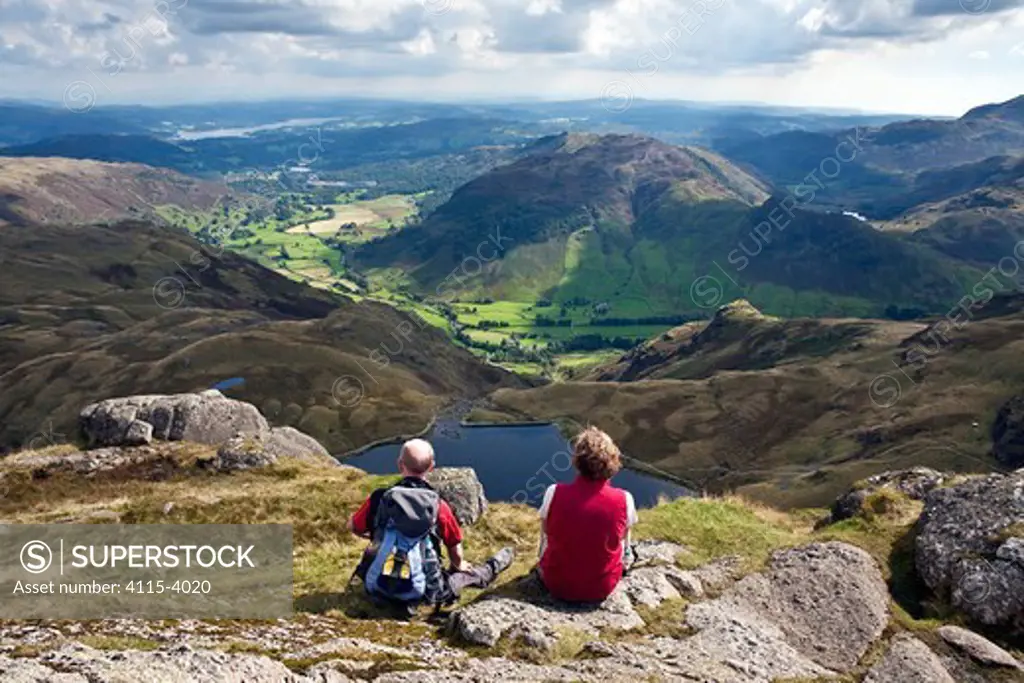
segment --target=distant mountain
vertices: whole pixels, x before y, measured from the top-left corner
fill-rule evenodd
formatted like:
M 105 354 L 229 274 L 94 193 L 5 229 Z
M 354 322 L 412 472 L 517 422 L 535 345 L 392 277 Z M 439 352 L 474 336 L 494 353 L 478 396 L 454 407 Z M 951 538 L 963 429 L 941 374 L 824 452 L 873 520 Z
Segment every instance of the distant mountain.
M 982 105 L 972 109 L 963 116 L 963 120 L 970 121 L 993 120 L 991 119 L 1024 124 L 1024 94 L 1003 103 Z
M 540 141 L 526 158 L 494 170 L 462 187 L 419 227 L 367 245 L 354 256 L 357 264 L 386 278 L 403 272 L 413 287 L 428 296 L 453 291 L 467 298 L 487 297 L 519 301 L 550 300 L 556 303 L 582 300 L 610 304 L 610 316 L 631 318 L 699 312 L 708 301 L 695 299 L 694 282 L 710 273 L 720 290 L 716 296 L 746 296 L 770 313 L 879 315 L 887 305 L 941 307 L 960 293 L 959 266 L 942 256 L 846 216 L 785 207 L 778 198 L 764 205 L 766 187 L 718 155 L 696 148 L 680 148 L 637 136 L 567 135 Z M 494 235 L 500 236 L 502 252 L 490 247 Z
M 213 174 L 258 170 L 268 172 L 303 165 L 318 172 L 338 171 L 367 164 L 423 159 L 434 156 L 470 153 L 481 147 L 517 146 L 533 141 L 538 135 L 520 131 L 504 120 L 474 118 L 440 118 L 389 125 L 302 124 L 269 130 L 255 130 L 248 134 L 237 134 L 197 139 L 179 139 L 168 136 L 113 134 L 70 134 L 0 149 L 0 156 L 61 157 L 147 164 L 205 176 Z
M 490 262 L 481 277 L 466 288 L 504 298 L 572 297 L 584 294 L 595 299 L 625 294 L 631 283 L 633 267 L 626 252 L 658 253 L 658 246 L 634 230 L 640 217 L 670 195 L 687 204 L 724 203 L 744 208 L 765 198 L 764 187 L 716 155 L 703 150 L 676 147 L 638 136 L 603 136 L 576 134 L 556 136 L 539 141 L 522 160 L 497 168 L 462 187 L 418 228 L 367 246 L 356 259 L 368 267 L 397 266 L 410 269 L 412 279 L 424 291 L 433 289 L 490 235 L 496 235 L 504 253 Z M 482 249 L 482 255 L 496 253 L 492 250 Z
M 57 136 L 70 135 L 107 134 L 113 132 L 129 134 L 145 132 L 145 128 L 112 112 L 101 110 L 78 113 L 62 108 L 7 101 L 0 101 L 0 147 L 19 145 Z
M 912 197 L 924 201 L 880 227 L 885 230 L 911 233 L 908 239 L 955 258 L 973 263 L 987 270 L 1004 258 L 1014 255 L 1014 251 L 1024 238 L 1024 157 L 998 157 L 975 164 L 921 174 Z
M 175 144 L 144 135 L 102 133 L 104 134 L 78 134 L 62 135 L 22 145 L 13 146 L 0 150 L 0 155 L 10 157 L 57 157 L 114 162 L 125 162 L 177 169 L 192 169 L 195 165 L 195 157 L 190 151 Z
M 0 158 L 0 223 L 30 224 L 47 223 L 73 224 L 151 215 L 156 207 L 166 205 L 206 209 L 231 192 L 227 185 L 199 180 L 165 169 L 159 169 L 137 164 L 114 164 L 92 161 L 57 158 Z
M 962 166 L 972 169 L 992 158 L 1024 155 L 1023 97 L 999 104 L 987 105 L 972 110 L 957 120 L 919 119 L 892 123 L 878 128 L 849 129 L 831 132 L 798 131 L 754 138 L 723 138 L 716 140 L 714 148 L 779 189 L 792 188 L 807 181 L 808 175 L 815 172 L 825 189 L 817 193 L 816 202 L 821 205 L 857 210 L 873 218 L 888 219 L 924 200 L 929 200 L 927 188 L 935 184 L 935 174 Z M 829 158 L 835 160 L 823 171 L 823 162 Z M 952 175 L 967 176 L 968 172 L 952 170 Z M 857 140 L 857 152 L 849 145 Z

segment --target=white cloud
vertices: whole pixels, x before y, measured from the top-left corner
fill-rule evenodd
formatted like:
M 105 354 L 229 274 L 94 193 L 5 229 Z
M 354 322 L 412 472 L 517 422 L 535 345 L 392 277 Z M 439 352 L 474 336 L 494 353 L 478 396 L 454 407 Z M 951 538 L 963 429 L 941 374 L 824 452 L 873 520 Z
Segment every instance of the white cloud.
M 420 96 L 599 96 L 604 83 L 626 72 L 638 80 L 638 96 L 769 100 L 893 109 L 896 105 L 947 111 L 1004 94 L 1019 75 L 1020 60 L 991 57 L 1021 55 L 1022 0 L 0 0 L 0 95 L 59 98 L 69 81 L 99 78 L 110 102 L 157 96 L 164 100 L 204 97 L 261 97 L 331 92 Z M 843 94 L 834 91 L 840 70 L 866 75 Z M 933 82 L 943 82 L 950 92 L 925 100 Z M 892 83 L 893 93 L 881 93 L 872 80 Z M 232 74 L 231 82 L 220 82 L 216 74 Z M 981 60 L 989 71 L 977 73 Z

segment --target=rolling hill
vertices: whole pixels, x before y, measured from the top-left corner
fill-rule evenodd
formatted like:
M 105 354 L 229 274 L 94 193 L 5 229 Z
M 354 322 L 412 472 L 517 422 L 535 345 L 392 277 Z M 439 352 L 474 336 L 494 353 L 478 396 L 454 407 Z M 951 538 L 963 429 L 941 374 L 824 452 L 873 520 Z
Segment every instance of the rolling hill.
M 833 131 L 795 131 L 757 137 L 720 138 L 715 141 L 714 148 L 758 177 L 778 188 L 792 188 L 803 182 L 812 171 L 822 175 L 822 161 L 836 157 L 838 145 L 848 143 L 841 153 L 843 162 L 837 175 L 827 179 L 825 188 L 816 195 L 816 203 L 834 208 L 856 210 L 872 218 L 888 220 L 920 203 L 940 200 L 959 183 L 961 192 L 971 189 L 968 184 L 1001 163 L 993 157 L 1024 156 L 1024 96 L 1006 102 L 977 107 L 956 120 L 918 119 L 891 123 L 884 126 Z M 856 140 L 859 151 L 854 155 L 849 140 Z
M 155 206 L 174 205 L 191 209 L 207 209 L 232 192 L 225 184 L 200 180 L 171 171 L 135 164 L 118 164 L 59 158 L 0 158 L 0 223 L 27 224 L 50 223 L 70 224 L 151 215 Z
M 541 141 L 526 158 L 494 170 L 465 185 L 419 227 L 369 244 L 355 254 L 355 263 L 381 280 L 398 278 L 423 294 L 526 301 L 607 303 L 610 316 L 633 317 L 698 313 L 724 298 L 744 296 L 772 314 L 880 315 L 886 306 L 917 306 L 935 311 L 960 297 L 964 268 L 942 255 L 842 214 L 796 209 L 766 195 L 766 187 L 721 157 L 704 150 L 676 147 L 638 136 L 565 135 Z M 721 290 L 711 302 L 695 297 L 694 286 L 710 276 Z
M 501 386 L 523 386 L 516 377 L 482 362 L 450 342 L 444 333 L 386 305 L 356 302 L 296 283 L 232 253 L 211 251 L 184 232 L 136 220 L 108 225 L 21 224 L 0 226 L 0 387 L 0 448 L 15 448 L 49 432 L 74 435 L 78 409 L 96 398 L 143 393 L 171 393 L 208 388 L 226 379 L 243 379 L 229 394 L 258 405 L 273 423 L 298 426 L 335 451 L 346 451 L 383 438 L 422 431 L 442 405 L 456 398 L 471 397 Z M 386 364 L 369 360 L 382 343 L 401 348 Z
M 880 471 L 918 466 L 973 472 L 999 471 L 1003 467 L 991 452 L 995 415 L 1024 387 L 1024 297 L 1006 295 L 975 309 L 973 321 L 958 330 L 938 323 L 835 319 L 782 319 L 764 315 L 745 302 L 723 307 L 709 323 L 691 323 L 652 340 L 592 374 L 586 379 L 523 390 L 502 389 L 492 395 L 483 419 L 552 419 L 572 425 L 597 424 L 610 433 L 632 457 L 709 491 L 732 491 L 781 506 L 825 506 L 856 481 Z
M 927 174 L 927 182 L 933 201 L 924 202 L 879 227 L 885 230 L 910 233 L 909 240 L 986 269 L 997 266 L 1002 258 L 1012 257 L 1017 246 L 1024 238 L 1024 157 L 997 157 L 980 163 Z
M 75 112 L 63 107 L 56 107 L 0 100 L 0 150 L 6 147 L 31 143 L 43 139 L 63 135 L 75 135 L 108 134 L 112 131 L 123 133 L 142 133 L 145 128 L 121 112 L 109 109 L 102 109 L 83 115 L 84 112 Z

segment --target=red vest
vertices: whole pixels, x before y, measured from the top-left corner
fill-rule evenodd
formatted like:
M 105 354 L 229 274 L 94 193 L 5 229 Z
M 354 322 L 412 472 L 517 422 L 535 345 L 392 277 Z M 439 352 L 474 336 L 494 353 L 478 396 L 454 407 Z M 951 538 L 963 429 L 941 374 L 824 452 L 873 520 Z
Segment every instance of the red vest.
M 579 477 L 570 484 L 558 484 L 546 519 L 546 544 L 540 567 L 544 583 L 552 595 L 561 600 L 577 602 L 596 602 L 604 600 L 615 588 L 622 576 L 622 541 L 628 529 L 626 492 L 612 486 L 607 481 L 595 482 Z

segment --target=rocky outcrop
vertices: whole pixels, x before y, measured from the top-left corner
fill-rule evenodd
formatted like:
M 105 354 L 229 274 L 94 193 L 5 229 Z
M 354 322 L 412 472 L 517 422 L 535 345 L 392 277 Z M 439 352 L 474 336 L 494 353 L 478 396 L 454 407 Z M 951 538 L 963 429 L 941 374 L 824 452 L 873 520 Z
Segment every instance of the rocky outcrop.
M 1018 554 L 1024 535 L 1024 469 L 1011 475 L 992 475 L 976 477 L 955 486 L 936 489 L 926 496 L 924 510 L 918 522 L 915 551 L 916 572 L 930 588 L 973 621 L 988 626 L 1005 628 L 1012 634 L 1024 634 L 1024 566 Z
M 1024 394 L 1011 399 L 1001 408 L 997 415 L 992 428 L 993 455 L 1004 465 L 1010 468 L 1024 468 Z
M 703 592 L 694 576 L 670 564 L 657 564 L 635 570 L 625 577 L 612 595 L 599 605 L 568 605 L 552 599 L 534 577 L 527 577 L 518 583 L 515 597 L 493 595 L 472 603 L 454 615 L 454 627 L 459 636 L 468 643 L 492 647 L 503 637 L 521 641 L 532 647 L 550 650 L 567 629 L 595 636 L 602 630 L 628 631 L 642 628 L 645 624 L 633 605 L 656 606 L 669 599 L 677 599 L 694 590 Z M 639 562 L 659 562 L 655 554 L 665 552 L 663 547 L 648 546 L 652 553 L 639 555 Z M 681 546 L 675 546 L 675 553 L 684 551 Z
M 984 666 L 1009 668 L 1024 671 L 1024 665 L 1009 653 L 985 638 L 969 630 L 953 625 L 946 625 L 937 629 L 937 633 L 945 642 L 967 655 L 974 661 Z
M 863 511 L 865 503 L 872 495 L 884 490 L 895 491 L 913 500 L 923 500 L 927 493 L 941 485 L 948 479 L 947 475 L 932 469 L 923 467 L 916 467 L 911 469 L 885 472 L 868 478 L 837 499 L 832 507 L 828 523 L 833 523 L 857 516 Z
M 130 467 L 158 459 L 160 455 L 155 447 L 144 446 L 136 448 L 99 448 L 87 451 L 70 450 L 57 452 L 46 452 L 20 455 L 16 460 L 10 460 L 5 463 L 13 469 L 26 469 L 42 475 L 63 471 L 78 474 L 87 475 Z
M 601 683 L 608 681 L 705 681 L 719 683 L 771 683 L 784 680 L 863 680 L 867 683 L 987 683 L 1016 680 L 1009 655 L 976 634 L 945 626 L 937 631 L 953 648 L 929 640 L 934 649 L 908 634 L 898 634 L 888 643 L 882 642 L 888 599 L 879 569 L 865 552 L 834 541 L 777 552 L 764 571 L 730 584 L 718 598 L 703 602 L 695 595 L 682 618 L 691 633 L 677 637 L 615 637 L 616 621 L 627 614 L 604 605 L 573 610 L 550 609 L 528 596 L 520 598 L 537 609 L 515 615 L 526 629 L 508 629 L 502 635 L 519 637 L 526 646 L 551 647 L 552 639 L 575 630 L 573 656 L 549 664 L 465 651 L 402 624 L 377 624 L 378 632 L 406 632 L 387 644 L 360 637 L 339 637 L 336 632 L 348 622 L 344 617 L 312 614 L 292 620 L 227 624 L 190 620 L 173 621 L 105 620 L 85 626 L 74 622 L 0 624 L 0 653 L 20 649 L 19 656 L 0 654 L 0 675 L 4 683 L 76 683 L 145 681 L 149 683 L 343 683 L 372 680 L 378 683 L 534 683 L 538 681 Z M 672 576 L 732 576 L 734 562 L 718 561 L 713 571 L 684 572 L 670 562 L 686 550 L 667 542 L 642 543 L 640 560 L 653 563 L 633 572 L 620 595 L 621 605 L 654 605 L 682 594 Z M 73 642 L 82 633 L 140 643 L 163 642 L 157 650 L 97 650 Z M 885 654 L 861 679 L 867 649 L 873 645 Z M 476 605 L 495 605 L 509 596 L 484 598 L 456 614 L 470 614 Z M 552 634 L 533 627 L 539 619 L 556 626 Z M 586 612 L 607 612 L 586 622 Z
M 475 524 L 487 510 L 487 501 L 483 487 L 473 468 L 467 467 L 438 468 L 427 475 L 426 480 L 441 496 L 451 507 L 460 524 L 467 525 Z
M 66 646 L 31 660 L 0 657 L 0 679 L 8 683 L 91 683 L 95 681 L 145 681 L 149 683 L 222 682 L 255 683 L 347 683 L 350 679 L 339 674 L 332 678 L 321 677 L 311 678 L 294 674 L 283 664 L 264 656 L 225 653 L 207 650 L 194 650 L 186 645 L 153 651 L 107 652 L 76 644 Z
M 641 646 L 614 646 L 609 652 L 621 662 L 648 658 L 670 663 L 658 675 L 721 681 L 768 681 L 780 678 L 813 678 L 852 671 L 868 648 L 880 637 L 888 621 L 889 593 L 878 566 L 866 552 L 842 543 L 824 543 L 776 553 L 767 572 L 751 575 L 726 590 L 719 598 L 690 605 L 684 621 L 696 634 L 686 639 L 660 639 Z M 605 603 L 587 608 L 561 605 L 521 589 L 516 597 L 485 597 L 455 614 L 454 626 L 461 637 L 472 643 L 494 647 L 502 637 L 517 639 L 529 646 L 550 648 L 567 629 L 594 635 L 603 629 L 636 630 L 645 625 L 635 606 L 653 607 L 683 596 L 699 598 L 703 593 L 698 571 L 689 573 L 671 565 L 656 565 L 633 570 Z
M 330 465 L 339 465 L 323 446 L 313 438 L 291 427 L 278 427 L 262 433 L 248 434 L 244 433 L 236 435 L 219 447 L 216 458 L 210 464 L 219 471 L 226 471 L 248 469 L 272 465 L 282 458 L 312 461 Z
M 271 427 L 256 407 L 250 404 L 225 397 L 215 389 L 196 394 L 150 395 L 110 399 L 87 406 L 79 415 L 82 434 L 91 446 L 105 446 L 109 452 L 149 445 L 154 441 L 182 441 L 219 446 L 216 457 L 201 460 L 201 464 L 222 471 L 242 470 L 272 465 L 282 458 L 316 461 L 325 464 L 337 464 L 328 452 L 316 439 L 291 427 Z M 92 456 L 103 449 L 94 449 L 82 454 L 86 464 L 117 465 L 117 458 Z
M 146 395 L 110 399 L 86 406 L 79 415 L 80 428 L 90 447 L 101 446 L 134 446 L 149 442 L 154 439 L 219 445 L 239 433 L 260 433 L 269 431 L 270 426 L 256 407 L 247 403 L 227 398 L 215 389 L 196 394 L 162 395 Z
M 882 660 L 870 669 L 863 683 L 957 683 L 937 655 L 918 639 L 908 636 L 894 638 Z
M 687 624 L 702 631 L 710 630 L 728 632 L 731 624 L 744 624 L 746 629 L 763 632 L 763 637 L 780 639 L 801 655 L 821 667 L 841 673 L 849 672 L 882 633 L 888 621 L 889 592 L 876 562 L 863 550 L 846 544 L 833 542 L 815 544 L 776 553 L 766 572 L 746 577 L 715 600 L 691 606 L 687 613 Z

